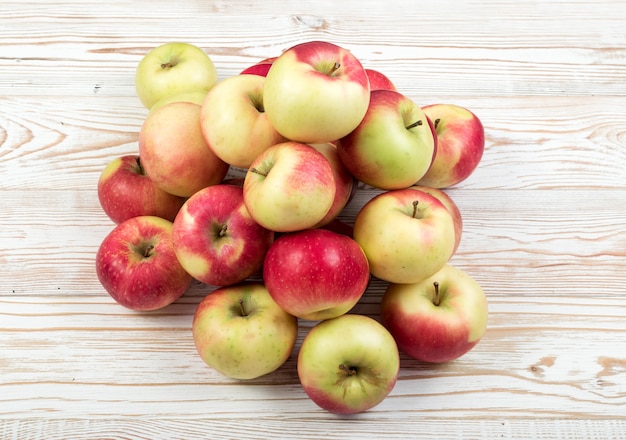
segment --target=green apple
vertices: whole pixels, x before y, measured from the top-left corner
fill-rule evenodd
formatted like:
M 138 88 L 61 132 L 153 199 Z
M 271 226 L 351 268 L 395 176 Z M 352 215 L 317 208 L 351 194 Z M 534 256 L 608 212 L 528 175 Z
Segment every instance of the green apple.
M 383 401 L 389 394 L 395 385 L 399 371 L 400 358 L 397 345 L 393 337 L 385 327 L 371 317 L 355 314 L 346 314 L 338 317 L 322 321 L 314 326 L 306 335 L 299 350 L 297 369 L 300 382 L 307 395 L 320 407 L 330 412 L 340 414 L 352 414 L 369 410 Z
M 487 298 L 478 282 L 466 272 L 447 264 L 443 268 L 431 277 L 416 284 L 390 284 L 383 296 L 381 303 L 381 321 L 392 334 L 401 350 L 413 358 L 426 362 L 438 363 L 450 361 L 464 355 L 478 343 L 486 331 L 488 315 Z
M 262 283 L 243 283 L 217 289 L 207 295 L 198 305 L 192 321 L 192 332 L 195 345 L 200 356 L 205 363 L 227 377 L 238 379 L 253 379 L 275 371 L 288 359 L 294 347 L 298 331 L 297 319 L 280 308 L 273 300 Z
M 310 41 L 293 46 L 278 56 L 267 73 L 264 97 L 264 107 L 270 120 L 277 130 L 288 139 L 305 143 L 320 143 L 331 142 L 346 135 L 358 125 L 367 110 L 370 97 L 370 92 L 368 76 L 359 60 L 347 49 L 328 42 L 320 41 Z
M 136 69 L 135 78 L 136 92 L 143 105 L 148 109 L 163 98 L 192 90 L 203 90 L 208 92 L 217 82 L 218 78 L 217 72 L 212 60 L 206 52 L 193 44 L 182 42 L 169 42 L 151 49 L 140 61 Z
M 354 239 L 361 245 L 369 261 L 371 273 L 382 280 L 395 283 L 415 283 L 427 278 L 437 272 L 453 255 L 456 237 L 453 216 L 443 203 L 431 194 L 411 188 L 406 188 L 380 193 L 368 201 L 356 215 L 353 231 Z
M 259 75 L 243 74 L 225 79 L 212 88 L 208 93 L 202 105 L 201 120 L 201 129 L 208 146 L 219 158 L 233 166 L 241 168 L 248 168 L 254 159 L 262 152 L 271 146 L 287 140 L 278 133 L 268 118 L 263 106 L 263 94 L 265 77 Z
M 190 91 L 186 91 L 176 94 L 167 96 L 156 103 L 150 108 L 150 112 L 153 112 L 157 109 L 169 103 L 176 102 L 189 102 L 199 104 L 197 105 L 202 105 L 207 94 L 206 90 L 192 90 Z
M 414 184 L 426 174 L 432 162 L 436 149 L 436 136 L 429 120 L 420 107 L 408 97 L 398 92 L 390 90 L 373 90 L 367 112 L 360 124 L 346 136 L 340 139 L 337 144 L 339 157 L 354 177 L 366 184 L 385 190 L 406 188 Z

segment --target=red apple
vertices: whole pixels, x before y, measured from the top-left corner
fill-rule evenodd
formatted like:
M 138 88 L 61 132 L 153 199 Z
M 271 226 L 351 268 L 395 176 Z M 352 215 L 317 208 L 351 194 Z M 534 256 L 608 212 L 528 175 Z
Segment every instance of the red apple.
M 392 81 L 383 73 L 377 70 L 369 68 L 365 68 L 370 84 L 370 90 L 388 90 L 397 91 L 396 87 Z
M 147 174 L 155 183 L 158 187 L 169 193 L 183 197 L 189 197 L 202 188 L 221 182 L 228 171 L 229 165 L 220 159 L 210 150 L 202 134 L 200 120 L 201 106 L 191 102 L 180 101 L 166 104 L 149 113 L 140 130 L 138 143 L 141 160 Z
M 488 314 L 487 299 L 480 285 L 466 272 L 447 264 L 442 269 L 427 279 L 415 284 L 390 284 L 383 296 L 381 303 L 381 321 L 392 334 L 400 349 L 413 358 L 426 362 L 438 363 L 451 361 L 465 354 L 477 344 L 486 331 Z
M 363 205 L 355 219 L 353 235 L 367 256 L 372 274 L 380 279 L 394 283 L 415 283 L 427 278 L 437 272 L 452 256 L 456 238 L 452 214 L 436 197 L 428 193 L 409 188 L 384 192 L 375 196 Z
M 419 180 L 417 184 L 437 188 L 446 188 L 457 184 L 466 179 L 474 172 L 482 158 L 485 145 L 484 129 L 481 121 L 476 115 L 466 108 L 452 104 L 433 104 L 422 107 L 423 111 L 434 123 L 437 135 L 438 145 L 435 157 L 431 166 L 427 173 Z
M 196 193 L 187 200 L 174 221 L 172 239 L 177 258 L 186 271 L 203 283 L 216 286 L 225 286 L 241 282 L 255 273 L 261 268 L 266 253 L 274 238 L 274 232 L 262 227 L 252 219 L 244 204 L 242 188 L 235 185 L 219 184 L 204 188 Z
M 273 299 L 287 312 L 302 319 L 313 320 L 329 319 L 347 313 L 359 300 L 367 287 L 369 280 L 369 268 L 367 259 L 358 243 L 348 236 L 323 229 L 310 229 L 302 231 L 288 233 L 281 236 L 273 243 L 266 255 L 263 268 L 263 277 L 265 284 Z
M 96 254 L 96 273 L 101 284 L 114 300 L 126 308 L 139 311 L 157 310 L 170 304 L 183 295 L 192 282 L 192 278 L 178 262 L 172 245 L 172 222 L 156 216 L 137 216 L 129 219 L 119 224 L 104 238 Z
M 348 134 L 357 126 L 365 114 L 370 98 L 368 77 L 360 61 L 349 50 L 331 43 L 322 41 L 310 41 L 293 46 L 281 54 L 274 62 L 266 77 L 264 96 L 265 111 L 276 130 L 288 139 L 305 143 L 318 143 L 331 142 Z
M 418 105 L 406 96 L 392 90 L 376 90 L 371 93 L 371 98 L 367 112 L 358 126 L 350 133 L 336 142 L 340 159 L 355 178 L 369 185 L 385 190 L 406 188 L 416 183 L 427 171 L 431 165 L 436 149 L 436 141 L 425 114 Z
M 160 189 L 154 183 L 146 174 L 142 166 L 138 155 L 125 155 L 114 159 L 105 167 L 100 176 L 97 187 L 98 199 L 103 210 L 112 221 L 118 224 L 130 218 L 145 215 L 152 215 L 173 221 L 181 206 L 185 202 L 185 198 L 175 196 Z

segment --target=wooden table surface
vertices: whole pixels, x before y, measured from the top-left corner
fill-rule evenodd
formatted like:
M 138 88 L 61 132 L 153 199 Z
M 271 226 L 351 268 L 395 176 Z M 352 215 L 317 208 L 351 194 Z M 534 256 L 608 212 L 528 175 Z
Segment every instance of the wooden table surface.
M 538 0 L 484 1 L 263 1 L 15 1 L 0 1 L 0 399 L 0 439 L 41 439 L 394 438 L 625 439 L 626 433 L 626 4 L 621 0 L 542 1 Z M 134 72 L 140 58 L 154 46 L 177 39 L 198 45 L 209 53 L 223 79 L 294 44 L 316 38 L 349 47 L 367 67 L 377 68 L 392 78 L 399 90 L 422 105 L 445 101 L 469 107 L 483 120 L 487 147 L 480 166 L 468 180 L 447 191 L 464 214 L 463 242 L 451 262 L 476 277 L 489 297 L 488 333 L 472 351 L 456 361 L 434 367 L 402 357 L 400 378 L 387 400 L 370 411 L 351 417 L 332 416 L 307 399 L 296 378 L 295 353 L 279 371 L 244 384 L 219 375 L 199 360 L 189 331 L 195 307 L 211 288 L 197 284 L 175 304 L 157 313 L 133 313 L 112 302 L 95 277 L 94 258 L 99 244 L 113 226 L 98 205 L 96 185 L 101 170 L 113 157 L 136 152 L 138 131 L 147 113 L 134 93 Z M 354 312 L 377 317 L 383 282 L 373 282 Z M 373 191 L 361 191 L 342 217 L 348 222 Z M 298 345 L 311 324 L 301 321 Z

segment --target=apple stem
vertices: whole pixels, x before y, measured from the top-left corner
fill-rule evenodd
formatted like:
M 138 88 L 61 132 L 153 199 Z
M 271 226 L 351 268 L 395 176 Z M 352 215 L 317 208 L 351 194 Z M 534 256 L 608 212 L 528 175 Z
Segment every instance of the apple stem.
M 240 298 L 238 301 L 240 309 L 241 315 L 242 316 L 246 316 L 248 315 L 244 307 L 244 303 L 243 299 Z
M 418 212 L 417 210 L 419 202 L 418 200 L 415 200 L 412 202 L 413 206 L 413 212 L 412 217 L 414 218 L 418 218 L 417 216 Z
M 435 118 L 434 125 L 436 129 L 437 127 L 440 122 L 440 118 L 437 118 L 436 120 Z
M 219 236 L 222 237 L 227 234 L 226 233 L 228 228 L 228 226 L 227 224 L 223 224 L 219 232 Z
M 341 66 L 342 65 L 338 62 L 335 62 L 330 72 L 329 71 L 329 75 L 333 75 Z
M 417 120 L 417 121 L 407 126 L 406 129 L 409 130 L 417 126 L 419 126 L 423 125 L 423 121 L 421 120 Z
M 339 367 L 340 370 L 350 376 L 352 376 L 356 374 L 357 373 L 356 369 L 345 365 L 346 364 L 340 364 Z
M 151 244 L 147 246 L 146 246 L 144 250 L 143 255 L 144 258 L 148 258 L 151 254 L 155 246 Z
M 138 170 L 138 174 L 143 175 L 145 175 L 145 171 L 141 163 L 140 157 L 138 155 L 136 159 L 136 163 Z
M 435 294 L 434 298 L 433 303 L 435 306 L 439 306 L 440 302 L 439 288 L 439 284 L 436 280 L 433 284 Z
M 260 175 L 264 177 L 267 177 L 267 174 L 262 172 L 256 168 L 252 167 L 254 168 L 250 168 L 249 171 Z
M 177 63 L 169 62 L 167 63 L 163 63 L 160 65 L 161 69 L 169 69 L 175 66 L 176 64 Z

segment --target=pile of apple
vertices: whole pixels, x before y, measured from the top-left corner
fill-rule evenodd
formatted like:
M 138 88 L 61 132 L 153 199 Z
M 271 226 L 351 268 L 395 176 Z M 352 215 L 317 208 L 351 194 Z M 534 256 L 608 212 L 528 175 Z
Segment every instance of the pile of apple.
M 188 43 L 168 43 L 150 50 L 136 68 L 136 91 L 148 111 L 139 133 L 137 154 L 115 158 L 102 172 L 97 186 L 101 207 L 116 225 L 103 240 L 96 255 L 96 271 L 101 284 L 116 302 L 132 310 L 147 311 L 166 307 L 186 292 L 194 280 L 212 287 L 195 311 L 191 332 L 198 352 L 206 364 L 232 379 L 253 379 L 276 370 L 289 358 L 296 344 L 299 320 L 313 321 L 299 348 L 296 371 L 305 393 L 320 407 L 335 413 L 357 413 L 376 406 L 390 393 L 398 378 L 401 351 L 420 361 L 437 363 L 453 360 L 468 352 L 481 338 L 487 326 L 487 302 L 483 290 L 469 274 L 448 264 L 461 240 L 462 220 L 458 207 L 443 190 L 467 178 L 477 166 L 484 152 L 484 129 L 476 114 L 454 104 L 435 104 L 421 107 L 399 91 L 384 73 L 365 68 L 350 51 L 329 42 L 313 41 L 299 44 L 220 82 L 212 60 L 204 50 Z M 389 284 L 381 300 L 380 320 L 350 312 L 364 294 L 373 276 Z M 338 218 L 361 184 L 380 190 L 360 208 L 352 224 Z

